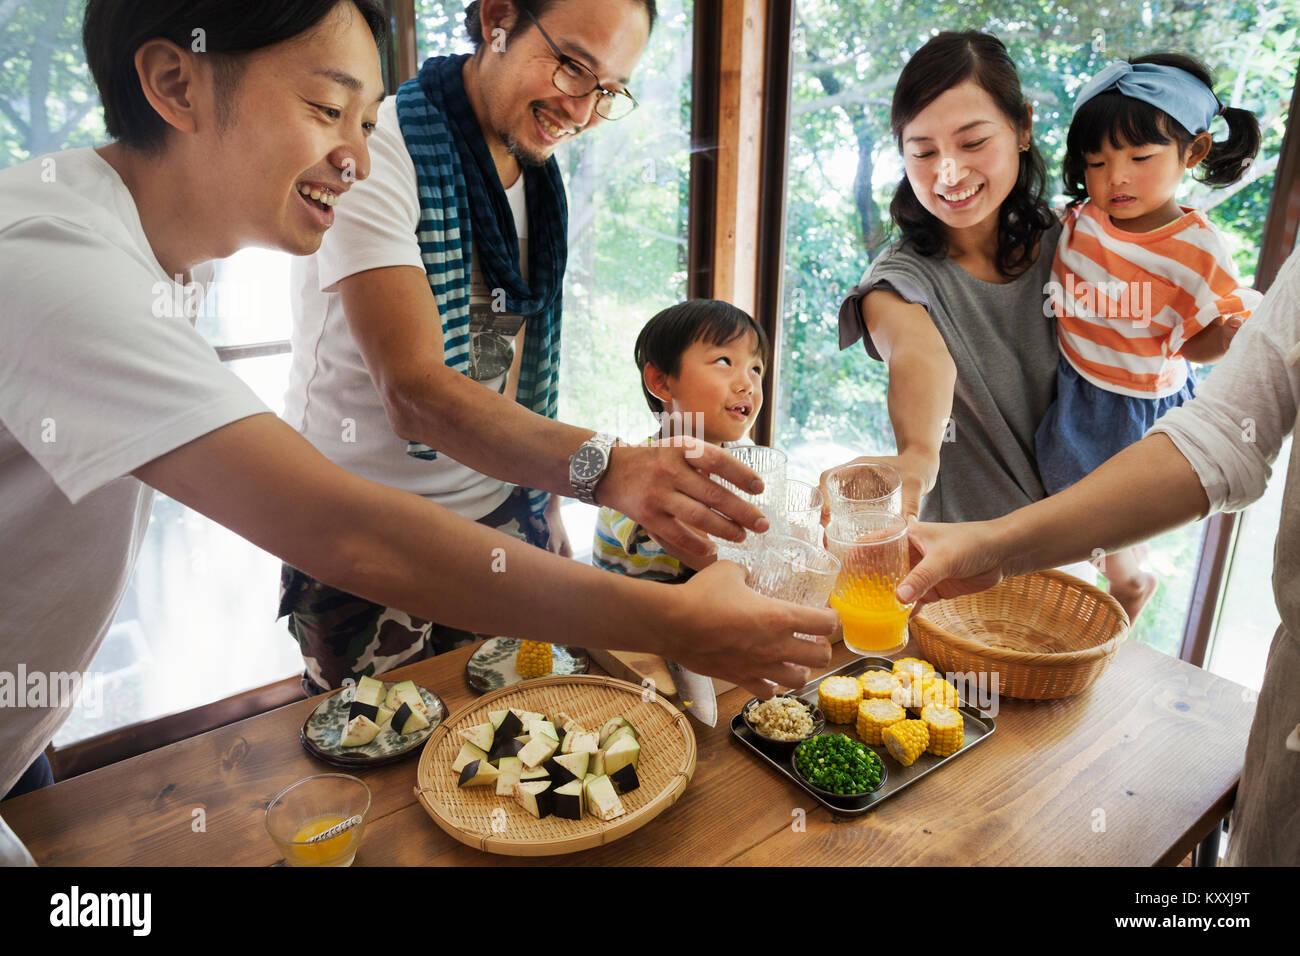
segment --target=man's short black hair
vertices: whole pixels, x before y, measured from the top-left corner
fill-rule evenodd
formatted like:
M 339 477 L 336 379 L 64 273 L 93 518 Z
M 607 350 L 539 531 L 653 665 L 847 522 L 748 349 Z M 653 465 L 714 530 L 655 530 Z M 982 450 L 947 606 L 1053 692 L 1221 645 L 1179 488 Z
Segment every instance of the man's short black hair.
M 481 49 L 484 43 L 481 20 L 481 0 L 473 0 L 466 9 L 464 20 L 464 26 L 476 53 Z M 538 18 L 550 7 L 561 0 L 512 0 L 517 9 L 524 10 Z M 532 26 L 532 21 L 525 17 L 519 17 L 515 25 L 505 39 L 507 43 Z M 657 18 L 657 0 L 638 0 L 647 11 L 651 33 Z
M 99 91 L 109 135 L 130 148 L 152 152 L 162 147 L 167 125 L 146 99 L 134 63 L 135 52 L 149 39 L 164 38 L 183 48 L 194 49 L 201 39 L 203 51 L 214 56 L 218 121 L 224 122 L 229 99 L 239 76 L 239 56 L 292 38 L 322 22 L 339 3 L 353 3 L 379 44 L 387 35 L 387 18 L 380 0 L 142 0 L 88 0 L 83 23 L 83 43 L 87 61 Z
M 643 393 L 652 413 L 664 412 L 663 402 L 653 395 L 645 385 L 644 372 L 647 365 L 651 365 L 672 378 L 680 373 L 682 357 L 688 348 L 698 340 L 717 345 L 725 345 L 751 332 L 756 336 L 759 354 L 765 367 L 770 360 L 770 342 L 764 329 L 746 312 L 727 302 L 710 299 L 696 299 L 683 302 L 661 311 L 648 321 L 639 334 L 634 347 L 634 357 L 642 378 Z

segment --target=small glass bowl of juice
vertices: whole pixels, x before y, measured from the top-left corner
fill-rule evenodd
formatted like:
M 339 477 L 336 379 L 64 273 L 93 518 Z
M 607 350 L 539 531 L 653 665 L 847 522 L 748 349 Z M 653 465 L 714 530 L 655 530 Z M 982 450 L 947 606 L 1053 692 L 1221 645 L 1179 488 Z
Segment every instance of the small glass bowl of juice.
M 267 806 L 264 823 L 268 832 L 289 866 L 348 866 L 352 864 L 363 835 L 371 803 L 370 790 L 364 782 L 354 776 L 339 773 L 317 775 L 300 780 L 281 791 Z M 357 822 L 335 835 L 320 839 L 312 839 L 355 818 Z

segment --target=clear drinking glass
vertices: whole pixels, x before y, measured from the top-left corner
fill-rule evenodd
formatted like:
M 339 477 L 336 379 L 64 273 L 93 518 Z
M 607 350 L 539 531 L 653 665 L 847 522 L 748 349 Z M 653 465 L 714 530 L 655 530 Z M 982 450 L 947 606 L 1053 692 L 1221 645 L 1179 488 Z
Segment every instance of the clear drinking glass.
M 371 803 L 370 789 L 362 780 L 347 774 L 329 772 L 300 780 L 281 791 L 267 806 L 264 821 L 267 832 L 276 844 L 288 865 L 296 867 L 343 867 L 351 865 L 361 841 Z M 322 840 L 312 841 L 313 837 L 354 818 L 357 822 L 338 834 Z
M 786 513 L 790 536 L 800 538 L 820 547 L 823 541 L 821 519 L 824 498 L 819 488 L 807 483 L 788 478 L 786 483 L 787 503 Z
M 731 455 L 757 473 L 764 483 L 762 494 L 752 494 L 715 475 L 710 476 L 742 499 L 755 505 L 769 521 L 771 527 L 764 534 L 784 534 L 786 530 L 786 475 L 787 457 L 784 452 L 767 446 L 745 445 L 724 449 Z M 711 535 L 718 548 L 718 559 L 729 559 L 750 566 L 741 553 L 757 548 L 763 536 L 747 530 L 745 542 L 737 543 Z
M 749 587 L 762 595 L 809 607 L 825 607 L 841 569 L 841 561 L 825 549 L 794 536 L 770 534 L 764 536 L 763 547 L 758 552 L 748 578 Z
M 888 464 L 870 462 L 844 465 L 831 471 L 826 478 L 827 496 L 831 519 L 844 518 L 863 513 L 883 512 L 901 514 L 901 477 L 898 471 Z
M 830 604 L 840 616 L 845 645 L 858 654 L 889 656 L 902 650 L 908 641 L 908 620 L 913 604 L 902 605 L 894 592 L 910 570 L 907 524 L 901 516 L 884 512 L 860 513 L 839 521 L 833 519 L 826 530 L 827 548 L 840 560 L 842 567 L 830 597 Z

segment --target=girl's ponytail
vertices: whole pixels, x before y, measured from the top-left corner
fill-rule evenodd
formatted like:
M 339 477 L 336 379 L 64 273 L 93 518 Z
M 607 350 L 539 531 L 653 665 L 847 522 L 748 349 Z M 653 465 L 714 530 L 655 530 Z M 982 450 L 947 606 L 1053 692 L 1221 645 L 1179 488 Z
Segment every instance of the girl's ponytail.
M 1199 181 L 1213 187 L 1228 186 L 1243 177 L 1260 149 L 1261 135 L 1257 118 L 1250 111 L 1226 106 L 1221 114 L 1228 125 L 1228 136 L 1225 141 L 1213 143 L 1209 153 L 1194 176 Z

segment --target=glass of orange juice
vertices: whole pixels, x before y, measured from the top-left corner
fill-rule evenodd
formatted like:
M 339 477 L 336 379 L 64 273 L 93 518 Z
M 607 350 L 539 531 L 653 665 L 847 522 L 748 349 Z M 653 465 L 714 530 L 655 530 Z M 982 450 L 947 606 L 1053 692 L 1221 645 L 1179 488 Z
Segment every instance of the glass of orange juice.
M 305 778 L 284 789 L 267 806 L 264 820 L 267 831 L 290 866 L 351 866 L 360 843 L 371 804 L 369 787 L 358 778 L 343 773 L 328 773 Z
M 908 641 L 908 619 L 913 605 L 900 604 L 894 591 L 910 570 L 907 524 L 900 515 L 883 512 L 854 514 L 850 519 L 833 520 L 826 531 L 827 547 L 841 561 L 841 570 L 830 598 L 830 605 L 838 612 L 843 628 L 843 641 L 851 650 L 863 655 L 889 655 L 901 651 Z

